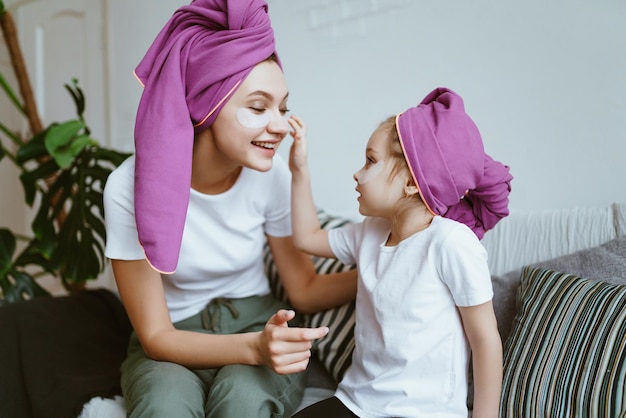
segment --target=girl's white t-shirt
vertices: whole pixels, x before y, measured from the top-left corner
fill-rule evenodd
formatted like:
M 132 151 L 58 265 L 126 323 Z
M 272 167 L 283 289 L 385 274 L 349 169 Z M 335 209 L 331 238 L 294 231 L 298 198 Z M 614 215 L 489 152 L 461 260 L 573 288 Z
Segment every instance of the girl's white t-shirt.
M 166 299 L 172 321 L 177 322 L 194 315 L 202 310 L 210 300 L 218 297 L 237 298 L 268 294 L 270 290 L 263 263 L 263 247 L 266 241 L 265 234 L 278 237 L 291 236 L 290 203 L 290 172 L 285 162 L 280 156 L 276 156 L 271 171 L 263 172 L 243 168 L 235 184 L 226 192 L 216 195 L 206 195 L 191 189 L 190 199 L 184 229 L 179 259 L 175 273 L 162 276 Z M 146 259 L 143 250 L 139 243 L 134 214 L 134 156 L 130 156 L 108 178 L 104 193 L 105 220 L 107 236 L 105 254 L 110 259 L 131 260 Z
M 336 395 L 347 407 L 360 417 L 467 417 L 467 376 L 469 361 L 469 350 L 457 306 L 472 306 L 488 302 L 493 295 L 486 251 L 473 232 L 466 225 L 437 216 L 427 228 L 391 247 L 385 246 L 390 231 L 389 222 L 380 218 L 367 218 L 360 223 L 329 231 L 329 239 L 332 250 L 338 259 L 346 264 L 357 264 L 359 277 L 356 307 L 355 349 L 351 366 L 340 383 Z

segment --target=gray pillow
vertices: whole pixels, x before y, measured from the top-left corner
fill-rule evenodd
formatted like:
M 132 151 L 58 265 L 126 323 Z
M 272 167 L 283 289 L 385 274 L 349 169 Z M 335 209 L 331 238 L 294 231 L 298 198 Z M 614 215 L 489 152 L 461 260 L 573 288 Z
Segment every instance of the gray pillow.
M 532 264 L 533 267 L 539 267 L 591 279 L 606 281 L 613 283 L 623 283 L 623 279 L 617 280 L 626 276 L 626 236 L 622 236 L 596 247 L 582 250 L 552 259 Z M 498 328 L 503 342 L 507 340 L 511 332 L 513 321 L 518 311 L 517 296 L 522 268 L 499 276 L 492 276 L 494 292 L 493 304 L 498 324 Z

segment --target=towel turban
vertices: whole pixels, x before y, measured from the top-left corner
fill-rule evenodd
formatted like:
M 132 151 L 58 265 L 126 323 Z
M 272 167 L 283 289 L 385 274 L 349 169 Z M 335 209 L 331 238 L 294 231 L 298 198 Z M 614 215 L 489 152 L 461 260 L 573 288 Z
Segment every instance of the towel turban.
M 479 130 L 465 111 L 463 99 L 448 88 L 437 88 L 427 95 L 418 106 L 411 108 L 397 116 L 396 124 L 405 156 L 414 180 L 425 204 L 434 215 L 440 215 L 463 223 L 472 229 L 479 239 L 501 219 L 509 214 L 508 207 L 511 177 L 508 167 L 494 160 L 485 153 Z
M 276 53 L 274 36 L 267 10 L 267 3 L 263 0 L 195 0 L 190 4 L 179 8 L 162 29 L 135 70 L 136 77 L 144 87 L 137 111 L 135 127 L 135 216 L 139 239 L 149 263 L 159 272 L 170 273 L 176 270 L 190 193 L 191 175 L 194 134 L 210 126 L 232 94 L 256 65 Z

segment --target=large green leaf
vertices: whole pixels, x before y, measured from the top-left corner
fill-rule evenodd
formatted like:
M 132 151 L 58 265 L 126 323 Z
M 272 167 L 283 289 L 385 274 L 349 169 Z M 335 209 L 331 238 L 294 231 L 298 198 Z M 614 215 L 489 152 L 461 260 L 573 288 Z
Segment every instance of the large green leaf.
M 46 180 L 57 174 L 60 169 L 54 160 L 51 159 L 41 164 L 31 171 L 25 171 L 19 176 L 24 189 L 26 202 L 29 206 L 33 205 L 38 188 L 38 184 L 44 184 Z
M 49 293 L 38 284 L 32 275 L 21 268 L 32 263 L 29 261 L 37 261 L 37 252 L 34 247 L 28 246 L 17 258 L 15 262 L 12 262 L 16 248 L 16 239 L 12 232 L 5 228 L 0 228 L 0 306 L 7 303 L 11 303 L 16 301 L 30 299 L 35 297 L 49 295 Z
M 33 223 L 33 229 L 41 243 L 42 254 L 50 259 L 51 265 L 60 272 L 61 277 L 66 283 L 79 282 L 96 278 L 103 270 L 106 259 L 104 255 L 105 231 L 103 216 L 103 204 L 102 193 L 107 177 L 116 166 L 129 155 L 92 146 L 87 146 L 72 161 L 70 167 L 60 170 L 54 181 L 42 195 L 42 199 L 55 204 L 42 205 Z M 62 208 L 66 213 L 61 227 L 56 229 L 56 234 L 48 227 L 55 224 L 55 220 Z
M 75 78 L 71 84 L 64 85 L 76 105 L 77 119 L 51 125 L 26 141 L 0 123 L 0 134 L 4 133 L 18 148 L 14 156 L 0 144 L 0 159 L 7 154 L 21 170 L 20 178 L 24 191 L 26 203 L 36 209 L 31 226 L 34 236 L 23 251 L 16 256 L 15 237 L 8 229 L 0 234 L 0 304 L 47 293 L 34 281 L 37 274 L 50 273 L 60 278 L 67 286 L 95 278 L 103 271 L 106 260 L 104 253 L 105 236 L 104 213 L 102 193 L 107 179 L 111 172 L 130 155 L 99 147 L 97 142 L 90 135 L 90 131 L 84 120 L 85 98 Z M 19 110 L 24 109 L 0 73 L 0 86 Z
M 5 228 L 0 228 L 0 278 L 7 272 L 11 265 L 11 261 L 16 248 L 16 241 L 15 237 L 11 232 L 11 231 Z
M 75 77 L 72 81 L 72 85 L 66 84 L 64 86 L 71 96 L 76 106 L 76 113 L 79 117 L 82 120 L 85 109 L 85 98 L 82 89 L 78 85 L 78 81 Z
M 61 168 L 69 168 L 72 164 L 74 158 L 78 156 L 86 146 L 97 145 L 97 142 L 91 138 L 85 132 L 86 127 L 83 121 L 79 120 L 71 120 L 60 124 L 55 124 L 50 127 L 47 132 L 44 141 L 47 150 Z
M 44 143 L 44 139 L 47 131 L 42 131 L 31 138 L 25 143 L 19 147 L 16 155 L 16 159 L 18 164 L 23 165 L 32 160 L 43 158 L 48 158 L 50 157 Z
M 41 255 L 48 260 L 51 258 L 58 244 L 58 238 L 54 222 L 56 217 L 49 218 L 49 214 L 51 205 L 49 194 L 44 194 L 41 198 L 40 205 L 36 215 L 31 225 L 34 234 L 37 241 L 37 246 Z

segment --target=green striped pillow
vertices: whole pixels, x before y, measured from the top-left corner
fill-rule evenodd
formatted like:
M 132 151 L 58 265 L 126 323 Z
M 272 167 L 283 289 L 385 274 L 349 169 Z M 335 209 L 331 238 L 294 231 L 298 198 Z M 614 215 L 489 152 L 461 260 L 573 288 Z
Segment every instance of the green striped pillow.
M 546 269 L 525 267 L 522 274 L 518 298 L 520 310 L 515 320 L 513 332 L 506 343 L 504 358 L 504 375 L 500 415 L 504 417 L 587 417 L 602 418 L 617 417 L 626 411 L 626 285 L 616 284 L 586 279 Z

